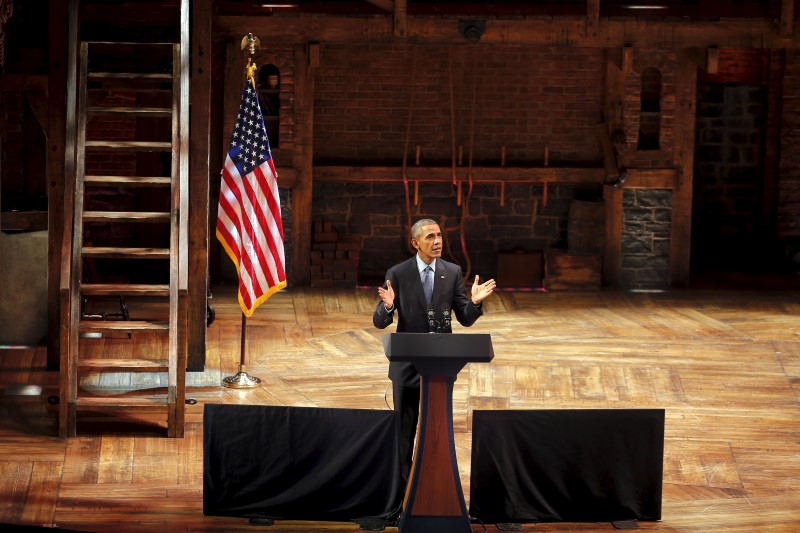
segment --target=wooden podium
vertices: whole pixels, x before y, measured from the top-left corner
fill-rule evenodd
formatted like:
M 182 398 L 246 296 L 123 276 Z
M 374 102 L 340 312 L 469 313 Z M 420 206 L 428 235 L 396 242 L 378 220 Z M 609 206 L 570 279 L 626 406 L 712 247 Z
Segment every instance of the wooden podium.
M 453 385 L 460 370 L 469 362 L 489 362 L 494 357 L 490 335 L 485 334 L 405 333 L 390 333 L 382 337 L 386 357 L 392 362 L 411 362 L 420 373 L 420 415 L 416 441 L 416 450 L 409 480 L 406 489 L 399 526 L 400 533 L 472 533 L 459 476 L 454 442 L 452 401 Z

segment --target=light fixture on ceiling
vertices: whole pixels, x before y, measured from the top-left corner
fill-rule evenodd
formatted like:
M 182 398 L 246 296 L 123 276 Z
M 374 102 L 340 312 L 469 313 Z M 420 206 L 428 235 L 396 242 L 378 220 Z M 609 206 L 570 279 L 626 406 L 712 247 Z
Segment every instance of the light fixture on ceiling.
M 459 20 L 459 32 L 468 42 L 475 43 L 479 42 L 486 29 L 486 21 L 482 19 L 473 19 L 469 20 Z

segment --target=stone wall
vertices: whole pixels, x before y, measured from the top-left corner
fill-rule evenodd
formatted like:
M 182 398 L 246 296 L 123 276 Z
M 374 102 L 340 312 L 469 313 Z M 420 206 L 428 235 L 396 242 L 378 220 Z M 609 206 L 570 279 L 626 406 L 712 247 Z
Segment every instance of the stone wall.
M 459 207 L 455 188 L 449 184 L 424 184 L 420 186 L 420 202 L 413 206 L 413 190 L 409 196 L 410 210 L 406 207 L 404 184 L 369 183 L 363 184 L 317 183 L 314 188 L 313 208 L 315 221 L 330 221 L 337 232 L 362 235 L 362 247 L 359 258 L 359 284 L 373 284 L 379 282 L 389 267 L 411 256 L 408 220 L 413 222 L 421 218 L 432 218 L 438 221 L 445 235 L 445 259 L 459 263 L 466 273 L 486 279 L 497 276 L 497 253 L 517 251 L 540 251 L 546 248 L 566 248 L 566 224 L 570 203 L 575 194 L 575 187 L 560 186 L 548 188 L 546 206 L 542 185 L 536 184 L 507 186 L 503 196 L 498 184 L 479 184 L 474 187 L 470 198 L 465 187 Z M 462 228 L 467 250 L 461 246 Z
M 642 190 L 630 189 L 623 192 L 624 216 L 622 234 L 622 265 L 620 278 L 623 286 L 632 289 L 663 289 L 669 286 L 669 268 L 672 208 L 671 203 L 671 190 Z

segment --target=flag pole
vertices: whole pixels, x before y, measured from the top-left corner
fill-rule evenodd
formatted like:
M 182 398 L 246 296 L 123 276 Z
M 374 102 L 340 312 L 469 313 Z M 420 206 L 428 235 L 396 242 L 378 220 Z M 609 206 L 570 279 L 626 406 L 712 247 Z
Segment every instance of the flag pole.
M 239 389 L 256 387 L 261 381 L 259 378 L 247 375 L 245 362 L 246 358 L 246 316 L 243 311 L 241 326 L 241 338 L 240 363 L 238 368 L 238 372 L 234 375 L 223 378 L 222 385 L 226 387 Z
M 228 388 L 232 388 L 239 389 L 256 387 L 261 381 L 258 377 L 249 376 L 246 370 L 246 343 L 247 317 L 243 310 L 242 314 L 241 331 L 240 356 L 240 362 L 237 373 L 234 375 L 223 378 L 222 385 Z M 253 72 L 257 69 L 251 58 L 255 55 L 255 47 L 261 44 L 259 39 L 250 33 L 242 39 L 242 49 L 248 46 L 250 55 L 246 68 L 247 77 L 255 84 L 253 77 Z

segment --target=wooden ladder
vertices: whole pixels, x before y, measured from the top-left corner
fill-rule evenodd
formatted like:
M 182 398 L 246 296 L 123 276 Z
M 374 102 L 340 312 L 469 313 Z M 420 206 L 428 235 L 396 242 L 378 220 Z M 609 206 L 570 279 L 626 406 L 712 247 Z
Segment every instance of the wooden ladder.
M 188 60 L 178 43 L 80 42 L 77 61 L 74 183 L 67 183 L 73 203 L 65 208 L 65 244 L 62 251 L 60 407 L 59 433 L 62 437 L 75 436 L 79 412 L 109 412 L 129 408 L 165 413 L 168 437 L 184 436 L 187 311 L 188 222 L 188 80 L 182 78 Z M 132 310 L 130 319 L 91 319 L 80 310 L 83 300 L 99 301 L 108 296 L 134 299 L 142 303 L 140 311 Z M 126 334 L 131 343 L 146 332 L 161 332 L 143 336 L 150 340 L 153 353 L 131 357 L 131 349 L 98 354 L 93 338 Z M 128 273 L 128 279 L 105 282 L 85 279 L 82 273 L 87 260 L 106 265 L 106 271 Z M 98 379 L 129 373 L 130 384 L 121 392 L 111 387 L 111 393 L 101 386 L 92 394 L 82 384 L 82 379 Z M 102 235 L 101 241 L 84 239 L 90 228 Z M 152 373 L 149 379 L 135 378 L 142 373 Z

